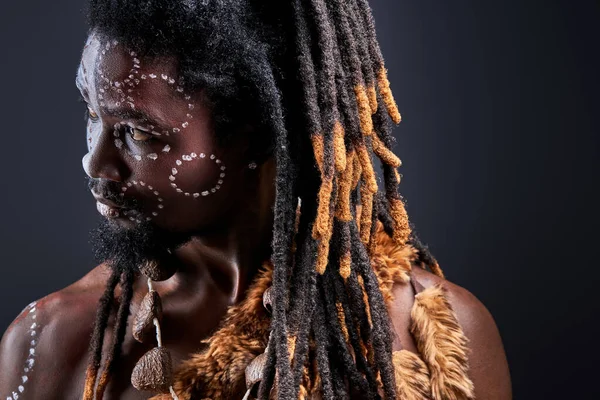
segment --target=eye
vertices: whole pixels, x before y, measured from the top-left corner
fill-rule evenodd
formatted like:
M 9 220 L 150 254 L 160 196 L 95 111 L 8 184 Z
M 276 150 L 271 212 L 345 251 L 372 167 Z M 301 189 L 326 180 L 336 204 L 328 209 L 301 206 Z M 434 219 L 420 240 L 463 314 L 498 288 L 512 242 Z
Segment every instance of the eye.
M 79 96 L 78 100 L 80 103 L 84 103 L 86 107 L 85 118 L 86 123 L 89 119 L 93 121 L 96 122 L 99 118 L 98 114 L 96 113 L 82 96 Z
M 91 120 L 96 121 L 99 117 L 97 113 L 88 105 L 87 104 L 87 108 L 88 114 Z
M 126 128 L 127 132 L 134 141 L 141 142 L 146 142 L 152 139 L 152 135 L 141 130 L 136 128 L 130 127 L 129 126 Z

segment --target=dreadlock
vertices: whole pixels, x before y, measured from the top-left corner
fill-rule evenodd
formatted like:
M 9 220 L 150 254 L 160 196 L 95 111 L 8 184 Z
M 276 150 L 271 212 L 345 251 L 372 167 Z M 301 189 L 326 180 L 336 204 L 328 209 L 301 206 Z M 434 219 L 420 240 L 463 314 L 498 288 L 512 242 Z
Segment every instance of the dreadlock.
M 113 270 L 107 282 L 106 289 L 100 299 L 90 345 L 90 358 L 87 370 L 84 392 L 84 398 L 89 399 L 93 398 L 94 387 L 100 366 L 104 336 L 107 325 L 113 299 L 115 289 L 119 280 L 119 271 Z
M 94 390 L 100 366 L 102 348 L 105 332 L 113 303 L 115 289 L 121 277 L 121 292 L 115 325 L 113 332 L 111 349 L 102 374 L 95 390 L 95 397 L 101 400 L 108 383 L 114 366 L 114 361 L 118 360 L 125 334 L 133 292 L 134 274 L 131 270 L 122 271 L 118 266 L 111 266 L 112 271 L 107 283 L 107 286 L 100 300 L 90 346 L 90 360 L 87 371 L 83 397 L 85 399 L 94 399 Z
M 317 375 L 324 399 L 356 398 L 354 392 L 367 399 L 395 399 L 395 380 L 392 359 L 392 332 L 386 306 L 371 264 L 377 222 L 381 221 L 385 230 L 398 246 L 413 245 L 419 253 L 419 262 L 440 276 L 444 276 L 437 262 L 413 232 L 399 190 L 401 160 L 391 151 L 394 141 L 391 132 L 393 124 L 401 122 L 377 39 L 373 17 L 367 0 L 156 0 L 151 2 L 143 0 L 90 0 L 89 29 L 136 51 L 139 57 L 175 56 L 183 84 L 188 92 L 202 89 L 213 112 L 214 127 L 219 143 L 223 145 L 250 120 L 256 127 L 250 150 L 258 161 L 274 156 L 277 165 L 272 252 L 273 273 L 271 337 L 257 397 L 266 400 L 275 386 L 278 399 L 294 399 L 306 392 L 302 378 L 311 354 L 316 357 Z M 99 371 L 103 338 L 120 272 L 113 272 L 100 302 L 90 348 L 90 360 L 83 399 L 92 399 Z M 123 274 L 121 295 L 111 352 L 98 385 L 97 396 L 100 400 L 120 354 L 132 294 L 133 274 Z M 380 160 L 383 170 L 383 191 L 379 186 L 373 160 Z M 296 229 L 296 213 L 301 215 Z
M 134 273 L 130 269 L 122 273 L 122 289 L 120 299 L 120 304 L 117 313 L 116 323 L 113 333 L 112 344 L 112 348 L 109 354 L 109 358 L 106 362 L 105 368 L 100 378 L 96 391 L 97 398 L 102 399 L 103 395 L 112 372 L 113 372 L 114 360 L 118 358 L 120 354 L 125 335 L 128 317 L 130 312 L 129 308 L 133 294 Z

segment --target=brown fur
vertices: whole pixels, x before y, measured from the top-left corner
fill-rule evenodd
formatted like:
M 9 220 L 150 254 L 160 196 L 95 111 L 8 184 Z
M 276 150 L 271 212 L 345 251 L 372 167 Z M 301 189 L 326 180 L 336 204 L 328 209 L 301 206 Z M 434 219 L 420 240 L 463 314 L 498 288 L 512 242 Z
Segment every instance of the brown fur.
M 220 329 L 211 337 L 203 341 L 209 347 L 204 351 L 194 355 L 179 366 L 175 374 L 174 389 L 180 400 L 201 399 L 232 399 L 245 391 L 245 368 L 254 358 L 265 351 L 269 335 L 270 319 L 263 305 L 262 293 L 271 285 L 272 277 L 272 266 L 267 264 L 267 268 L 261 271 L 250 289 L 246 298 L 240 303 L 230 308 Z M 153 396 L 154 400 L 171 399 L 170 395 Z
M 468 348 L 468 340 L 462 331 L 455 314 L 445 294 L 445 288 L 440 284 L 422 290 L 415 297 L 415 302 L 411 311 L 412 325 L 411 330 L 415 338 L 419 351 L 422 355 L 430 371 L 432 395 L 432 400 L 465 400 L 474 398 L 474 387 L 467 374 L 468 366 L 467 358 Z
M 382 222 L 377 222 L 377 232 L 375 236 L 376 250 L 371 260 L 371 262 L 378 278 L 379 284 L 385 299 L 387 305 L 390 306 L 393 300 L 392 289 L 395 283 L 407 283 L 411 280 L 409 275 L 412 261 L 416 259 L 418 251 L 411 246 L 406 246 L 402 247 L 398 245 L 384 232 Z
M 396 389 L 397 398 L 403 400 L 423 400 L 430 399 L 431 387 L 429 370 L 424 362 L 413 352 L 406 350 L 401 350 L 393 353 L 393 362 L 395 371 Z
M 473 386 L 467 375 L 466 339 L 440 286 L 436 286 L 425 290 L 416 296 L 412 311 L 413 323 L 412 330 L 423 358 L 405 349 L 393 354 L 398 400 L 465 400 L 473 398 Z M 175 374 L 174 389 L 181 400 L 202 399 L 228 399 L 241 398 L 245 390 L 244 369 L 255 357 L 263 353 L 268 340 L 270 320 L 262 304 L 262 294 L 271 285 L 272 266 L 269 262 L 260 272 L 242 302 L 230 308 L 220 329 L 210 338 L 203 341 L 209 347 L 202 352 L 194 355 L 179 366 Z M 401 247 L 383 231 L 382 223 L 378 222 L 375 238 L 376 248 L 372 261 L 386 304 L 391 305 L 394 299 L 392 292 L 394 284 L 406 284 L 410 282 L 411 266 L 418 253 L 412 246 Z M 313 357 L 309 357 L 310 368 L 305 369 L 299 398 L 319 399 L 320 381 Z M 151 400 L 169 400 L 171 395 L 158 395 Z

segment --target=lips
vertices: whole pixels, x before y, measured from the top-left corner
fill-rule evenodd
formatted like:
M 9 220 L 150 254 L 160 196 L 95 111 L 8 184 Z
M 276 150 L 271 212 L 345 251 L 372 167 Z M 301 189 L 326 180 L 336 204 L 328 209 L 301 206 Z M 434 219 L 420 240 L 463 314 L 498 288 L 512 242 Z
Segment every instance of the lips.
M 124 208 L 118 205 L 112 201 L 105 198 L 101 196 L 94 192 L 92 193 L 97 202 L 97 209 L 100 214 L 108 218 L 116 218 L 120 217 L 124 209 Z
M 99 213 L 105 217 L 110 218 L 118 218 L 121 214 L 118 208 L 114 208 L 98 201 L 97 202 L 97 209 Z

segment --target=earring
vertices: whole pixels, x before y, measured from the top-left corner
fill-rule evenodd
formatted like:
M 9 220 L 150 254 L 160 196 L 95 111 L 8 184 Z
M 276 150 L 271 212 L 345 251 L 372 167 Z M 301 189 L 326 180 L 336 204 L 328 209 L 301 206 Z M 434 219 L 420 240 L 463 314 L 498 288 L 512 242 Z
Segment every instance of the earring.
M 253 161 L 254 162 L 251 162 L 248 166 L 249 169 L 253 170 L 257 168 L 257 164 Z

